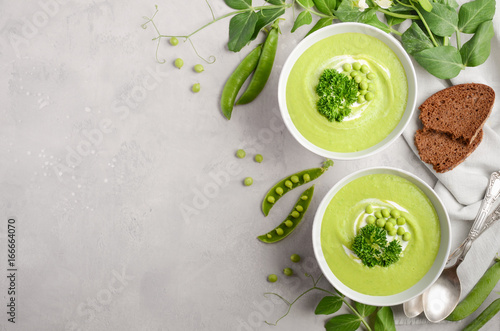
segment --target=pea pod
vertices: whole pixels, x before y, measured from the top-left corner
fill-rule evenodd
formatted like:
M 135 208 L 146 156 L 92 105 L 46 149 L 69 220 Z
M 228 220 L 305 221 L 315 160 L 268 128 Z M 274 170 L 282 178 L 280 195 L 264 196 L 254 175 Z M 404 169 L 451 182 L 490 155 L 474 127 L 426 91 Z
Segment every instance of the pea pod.
M 475 331 L 479 330 L 483 326 L 494 316 L 500 311 L 500 298 L 494 300 L 484 311 L 465 328 L 464 327 L 463 331 Z
M 254 70 L 258 64 L 262 49 L 262 45 L 259 45 L 246 56 L 231 75 L 227 81 L 224 87 L 221 98 L 221 108 L 224 115 L 227 119 L 230 119 L 234 105 L 237 95 L 243 84 Z
M 323 174 L 329 167 L 333 165 L 333 161 L 327 160 L 323 163 L 323 167 L 304 170 L 295 174 L 284 178 L 274 185 L 266 194 L 262 203 L 262 211 L 266 217 L 275 203 L 285 194 L 291 190 L 303 184 L 313 180 L 317 178 Z M 292 177 L 294 177 L 295 181 L 292 181 Z
M 285 220 L 277 227 L 271 231 L 266 234 L 256 237 L 261 241 L 267 243 L 274 243 L 280 241 L 286 237 L 295 230 L 302 220 L 304 215 L 309 207 L 314 191 L 314 185 L 308 189 L 303 192 L 301 196 L 295 204 L 293 209 Z M 307 197 L 304 200 L 303 197 Z
M 279 29 L 276 22 L 275 22 L 265 41 L 255 72 L 247 88 L 237 102 L 237 105 L 250 103 L 252 101 L 258 96 L 265 86 L 268 80 L 272 70 L 277 49 L 278 41 Z
M 488 296 L 500 279 L 500 260 L 496 260 L 498 261 L 490 267 L 481 278 L 471 291 L 462 302 L 460 302 L 454 310 L 446 319 L 452 321 L 457 321 L 465 318 L 477 310 Z

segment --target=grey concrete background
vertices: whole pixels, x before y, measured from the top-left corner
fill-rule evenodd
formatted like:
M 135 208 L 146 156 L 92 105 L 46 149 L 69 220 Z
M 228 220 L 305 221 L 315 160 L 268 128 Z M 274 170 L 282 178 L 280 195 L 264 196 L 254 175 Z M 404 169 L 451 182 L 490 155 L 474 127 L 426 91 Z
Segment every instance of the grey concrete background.
M 153 27 L 142 30 L 143 16 L 153 14 L 155 1 L 74 1 L 0 1 L 0 110 L 0 204 L 2 213 L 0 275 L 6 272 L 6 220 L 13 215 L 17 221 L 17 324 L 8 323 L 6 313 L 1 311 L 0 330 L 322 330 L 327 317 L 314 315 L 313 310 L 323 295 L 314 292 L 301 299 L 275 329 L 265 324 L 286 312 L 286 305 L 262 296 L 272 290 L 291 300 L 311 285 L 304 272 L 319 276 L 310 241 L 313 211 L 292 237 L 276 245 L 263 245 L 254 238 L 276 225 L 293 204 L 300 192 L 293 192 L 265 219 L 259 210 L 260 201 L 270 185 L 287 174 L 319 165 L 323 159 L 305 150 L 290 136 L 279 116 L 276 94 L 279 70 L 291 50 L 306 33 L 306 28 L 290 35 L 291 15 L 282 25 L 285 37 L 281 38 L 275 68 L 263 94 L 250 105 L 236 108 L 230 123 L 221 115 L 218 102 L 224 81 L 250 49 L 235 54 L 226 50 L 228 20 L 220 21 L 192 38 L 200 55 L 218 57 L 212 66 L 201 61 L 187 42 L 173 48 L 164 40 L 160 45 L 158 58 L 167 60 L 164 65 L 156 64 Z M 416 174 L 432 185 L 435 179 L 412 152 L 401 137 L 387 150 L 370 158 L 351 162 L 339 162 L 319 180 L 311 209 L 316 208 L 325 192 L 344 175 L 369 166 L 395 166 Z M 164 34 L 185 34 L 211 20 L 211 13 L 203 0 L 159 2 L 158 26 Z M 293 252 L 302 255 L 303 263 L 291 266 L 301 275 L 270 285 L 265 277 L 291 265 L 289 257 Z M 398 330 L 457 330 L 466 324 L 445 324 L 398 326 Z M 470 223 L 454 222 L 454 247 L 463 239 Z M 222 1 L 211 1 L 216 17 L 229 11 Z M 2 275 L 0 285 L 5 311 L 7 278 Z M 248 151 L 248 157 L 240 161 L 233 155 L 239 147 Z M 186 66 L 180 71 L 172 65 L 175 58 L 183 58 Z M 246 175 L 254 177 L 254 186 L 244 187 L 241 182 Z M 191 93 L 190 86 L 198 81 L 202 87 L 200 94 Z M 487 326 L 491 331 L 500 329 L 498 316 Z M 191 67 L 201 62 L 207 70 L 199 75 Z M 258 164 L 251 159 L 256 152 L 264 155 L 264 163 Z M 324 280 L 323 288 L 332 289 Z

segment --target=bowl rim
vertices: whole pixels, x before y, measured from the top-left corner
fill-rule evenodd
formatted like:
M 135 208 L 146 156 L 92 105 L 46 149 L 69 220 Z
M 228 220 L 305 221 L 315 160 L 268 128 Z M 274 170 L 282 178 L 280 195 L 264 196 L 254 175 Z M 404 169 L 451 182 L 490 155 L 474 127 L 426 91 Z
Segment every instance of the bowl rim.
M 396 139 L 400 137 L 412 118 L 416 108 L 417 94 L 418 89 L 416 72 L 413 63 L 399 41 L 392 35 L 382 30 L 367 24 L 352 22 L 340 22 L 320 29 L 311 34 L 298 43 L 290 53 L 287 58 L 283 66 L 279 77 L 278 88 L 278 103 L 281 115 L 288 130 L 295 139 L 304 147 L 312 152 L 321 156 L 337 160 L 354 160 L 364 158 L 380 152 L 392 144 Z M 289 75 L 295 63 L 306 50 L 321 40 L 337 34 L 346 33 L 357 33 L 367 34 L 374 37 L 385 43 L 397 56 L 404 68 L 408 84 L 408 95 L 407 104 L 403 116 L 394 130 L 380 142 L 366 149 L 360 151 L 344 153 L 330 151 L 322 148 L 308 141 L 299 131 L 295 126 L 289 114 L 286 102 L 286 86 Z M 350 29 L 351 31 L 340 32 L 337 30 Z
M 351 299 L 361 303 L 376 306 L 392 306 L 401 304 L 414 298 L 421 294 L 430 286 L 434 283 L 441 274 L 446 264 L 451 248 L 451 226 L 449 216 L 445 206 L 441 199 L 431 187 L 421 179 L 415 175 L 404 170 L 392 167 L 372 167 L 359 170 L 344 177 L 335 184 L 324 196 L 317 209 L 314 217 L 312 229 L 312 239 L 314 254 L 322 273 L 334 288 Z M 393 295 L 383 296 L 374 296 L 361 293 L 351 289 L 342 283 L 333 273 L 328 265 L 324 256 L 321 244 L 321 230 L 323 218 L 326 210 L 331 200 L 340 189 L 352 181 L 363 176 L 373 174 L 381 174 L 394 174 L 408 180 L 419 187 L 427 196 L 431 201 L 438 215 L 441 231 L 440 247 L 436 258 L 431 267 L 424 276 L 416 284 L 402 292 Z M 438 203 L 437 207 L 435 201 Z

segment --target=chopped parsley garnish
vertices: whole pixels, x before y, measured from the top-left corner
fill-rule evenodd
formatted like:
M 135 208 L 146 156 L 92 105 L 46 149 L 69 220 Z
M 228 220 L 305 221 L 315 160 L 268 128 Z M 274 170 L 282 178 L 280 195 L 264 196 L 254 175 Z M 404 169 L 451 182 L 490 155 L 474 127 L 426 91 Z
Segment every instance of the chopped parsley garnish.
M 319 99 L 317 103 L 318 111 L 331 122 L 335 121 L 340 122 L 352 112 L 350 106 L 357 101 L 358 85 L 355 81 L 348 76 L 339 72 L 334 69 L 326 69 L 321 75 L 316 89 Z
M 386 230 L 375 225 L 369 224 L 360 229 L 360 232 L 354 238 L 351 249 L 359 257 L 363 264 L 369 267 L 373 267 L 377 265 L 384 267 L 386 267 L 398 261 L 402 252 L 402 246 L 396 238 L 390 242 L 387 241 Z

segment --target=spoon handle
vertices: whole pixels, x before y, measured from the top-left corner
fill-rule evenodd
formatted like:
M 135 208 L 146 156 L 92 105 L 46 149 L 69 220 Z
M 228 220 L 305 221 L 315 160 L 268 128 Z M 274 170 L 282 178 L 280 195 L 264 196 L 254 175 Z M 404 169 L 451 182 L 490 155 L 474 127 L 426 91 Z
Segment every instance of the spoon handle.
M 474 222 L 468 236 L 464 241 L 450 256 L 447 262 L 447 268 L 453 266 L 458 266 L 464 259 L 471 246 L 473 241 L 481 234 L 483 230 L 490 226 L 494 222 L 493 218 L 488 224 L 485 224 L 489 212 L 492 206 L 499 197 L 500 195 L 500 171 L 496 171 L 491 174 L 486 193 Z M 456 257 L 456 261 L 452 264 L 450 262 L 454 261 Z

